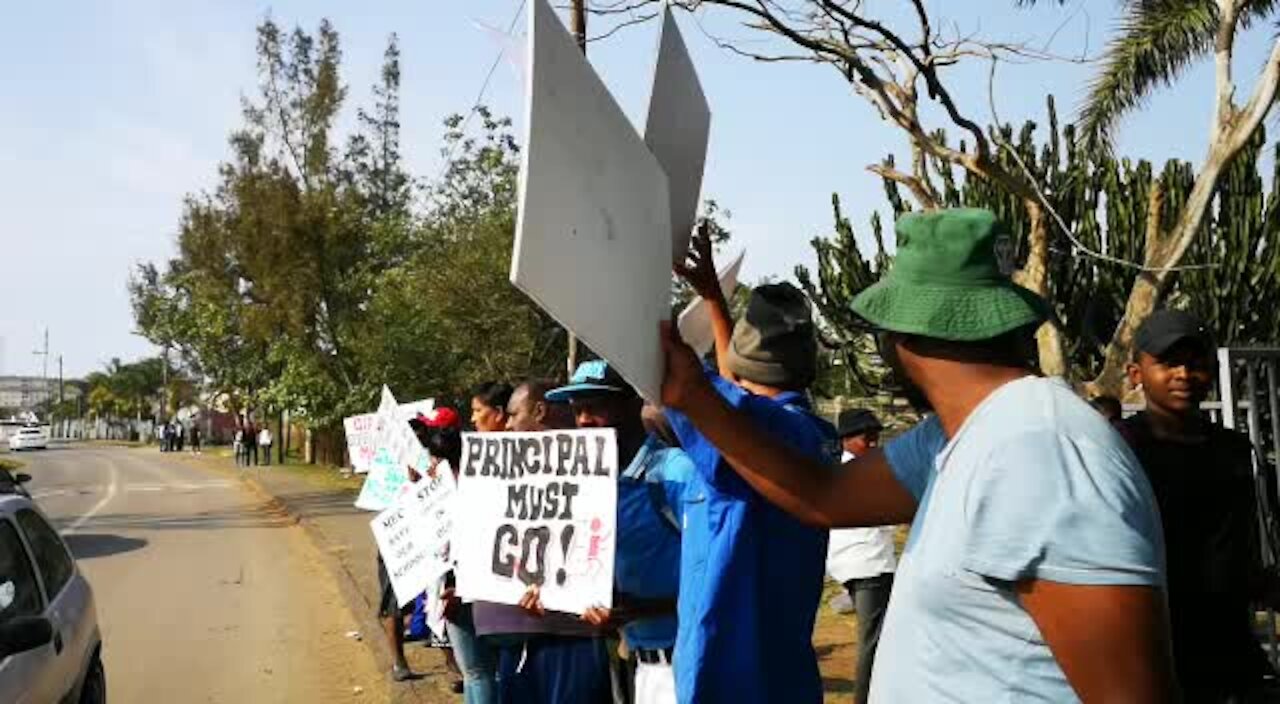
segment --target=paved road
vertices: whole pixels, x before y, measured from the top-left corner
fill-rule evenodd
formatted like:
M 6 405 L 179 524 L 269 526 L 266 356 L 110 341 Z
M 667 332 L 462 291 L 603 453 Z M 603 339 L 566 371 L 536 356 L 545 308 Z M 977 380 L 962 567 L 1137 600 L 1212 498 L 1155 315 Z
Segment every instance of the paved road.
M 66 537 L 97 594 L 110 699 L 116 702 L 380 702 L 386 700 L 386 687 L 366 647 L 345 635 L 356 628 L 307 536 L 277 508 L 241 485 L 235 477 L 150 449 L 76 446 L 20 455 L 33 479 L 29 489 Z

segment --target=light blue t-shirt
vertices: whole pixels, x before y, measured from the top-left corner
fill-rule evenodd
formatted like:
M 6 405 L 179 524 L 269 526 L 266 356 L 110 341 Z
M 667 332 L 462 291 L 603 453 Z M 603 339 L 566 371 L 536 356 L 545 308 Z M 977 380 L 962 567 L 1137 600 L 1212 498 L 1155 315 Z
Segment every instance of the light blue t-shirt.
M 1080 585 L 1164 585 L 1164 546 L 1156 504 L 1147 479 L 1123 440 L 1102 417 L 1060 381 L 1028 376 L 998 388 L 975 409 L 949 442 L 935 416 L 885 446 L 886 456 L 900 482 L 920 501 L 895 582 L 875 662 L 870 699 L 873 703 L 928 702 L 1071 702 L 1079 701 L 1029 614 L 1020 605 L 1013 588 L 1015 581 L 1033 579 Z

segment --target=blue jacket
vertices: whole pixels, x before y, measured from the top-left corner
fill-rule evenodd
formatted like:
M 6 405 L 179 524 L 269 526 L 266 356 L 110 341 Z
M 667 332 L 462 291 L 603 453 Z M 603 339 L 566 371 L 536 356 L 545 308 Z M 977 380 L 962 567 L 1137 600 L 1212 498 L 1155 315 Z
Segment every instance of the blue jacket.
M 723 461 L 718 450 L 680 413 L 667 411 L 673 428 L 697 470 L 684 501 L 682 564 L 679 604 L 679 628 L 674 660 L 678 701 L 683 703 L 706 702 L 809 704 L 822 702 L 822 683 L 811 638 L 822 592 L 828 532 L 802 524 L 760 496 Z M 770 434 L 804 455 L 834 464 L 838 456 L 835 428 L 811 413 L 806 396 L 789 392 L 773 398 L 754 395 L 708 371 L 718 394 L 756 421 L 757 430 Z
M 619 478 L 615 559 L 615 587 L 618 592 L 645 599 L 676 599 L 679 590 L 681 559 L 681 539 L 678 521 L 682 511 L 682 499 L 687 483 L 695 473 L 693 464 L 682 450 L 667 447 L 655 436 L 651 435 Z M 660 649 L 673 647 L 676 639 L 676 619 L 674 615 L 637 620 L 626 625 L 622 630 L 628 646 L 633 649 Z

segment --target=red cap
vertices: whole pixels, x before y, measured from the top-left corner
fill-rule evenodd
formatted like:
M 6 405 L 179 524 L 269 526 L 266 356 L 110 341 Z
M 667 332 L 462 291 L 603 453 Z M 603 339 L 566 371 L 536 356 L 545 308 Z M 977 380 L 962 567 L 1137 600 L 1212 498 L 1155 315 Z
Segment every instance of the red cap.
M 436 429 L 457 429 L 461 427 L 461 419 L 457 412 L 451 408 L 447 407 L 438 407 L 425 414 L 419 413 L 417 417 L 426 427 Z

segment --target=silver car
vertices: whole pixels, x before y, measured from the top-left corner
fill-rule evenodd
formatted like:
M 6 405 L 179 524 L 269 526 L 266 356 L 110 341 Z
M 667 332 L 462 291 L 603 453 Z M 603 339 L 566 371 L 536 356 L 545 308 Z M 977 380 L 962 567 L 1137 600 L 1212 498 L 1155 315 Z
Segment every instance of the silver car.
M 29 497 L 0 488 L 0 702 L 17 704 L 98 703 L 106 701 L 106 680 L 101 658 L 101 640 L 92 590 L 77 566 L 65 542 Z

